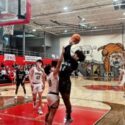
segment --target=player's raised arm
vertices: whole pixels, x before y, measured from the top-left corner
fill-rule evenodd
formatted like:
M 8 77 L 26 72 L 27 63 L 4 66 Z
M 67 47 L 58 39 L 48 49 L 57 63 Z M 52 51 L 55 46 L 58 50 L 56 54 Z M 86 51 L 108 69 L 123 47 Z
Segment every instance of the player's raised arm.
M 61 55 L 58 61 L 56 68 L 54 72 L 54 75 L 57 75 L 59 73 L 61 64 L 63 60 L 64 56 L 64 49 L 63 47 Z

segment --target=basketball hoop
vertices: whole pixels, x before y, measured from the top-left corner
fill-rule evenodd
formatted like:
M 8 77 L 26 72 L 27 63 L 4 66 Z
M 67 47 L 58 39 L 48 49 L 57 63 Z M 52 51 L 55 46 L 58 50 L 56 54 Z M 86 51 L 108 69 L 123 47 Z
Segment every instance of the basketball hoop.
M 25 24 L 30 22 L 31 14 L 31 5 L 30 0 L 0 0 L 0 26 L 10 25 L 21 24 Z

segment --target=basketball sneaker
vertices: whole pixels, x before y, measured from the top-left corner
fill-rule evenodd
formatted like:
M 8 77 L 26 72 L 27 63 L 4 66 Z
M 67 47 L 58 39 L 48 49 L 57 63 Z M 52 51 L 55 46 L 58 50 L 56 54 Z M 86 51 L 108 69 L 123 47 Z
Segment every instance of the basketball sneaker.
M 17 95 L 15 95 L 14 99 L 17 99 Z
M 67 125 L 72 122 L 73 122 L 73 119 L 71 118 L 65 118 L 64 121 L 65 125 Z
M 41 107 L 38 107 L 38 114 L 42 115 L 43 113 Z
M 24 98 L 27 99 L 28 99 L 28 97 L 25 93 Z

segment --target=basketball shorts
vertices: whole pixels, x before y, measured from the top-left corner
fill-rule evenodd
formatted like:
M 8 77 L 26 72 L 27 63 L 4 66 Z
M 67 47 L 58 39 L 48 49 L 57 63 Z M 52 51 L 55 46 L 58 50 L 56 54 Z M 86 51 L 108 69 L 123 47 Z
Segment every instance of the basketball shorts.
M 48 106 L 51 107 L 58 101 L 59 101 L 59 95 L 48 93 L 47 98 Z
M 38 92 L 43 92 L 43 86 L 40 82 L 39 84 L 32 84 L 32 88 L 33 94 L 40 93 Z
M 123 78 L 120 83 L 122 85 L 124 85 L 125 83 L 125 78 Z
M 16 85 L 18 86 L 22 85 L 23 87 L 24 84 L 22 80 L 16 80 Z
M 71 90 L 71 82 L 70 78 L 65 78 L 67 77 L 61 78 L 60 76 L 59 81 L 59 89 L 60 93 L 64 94 L 62 93 L 70 94 Z

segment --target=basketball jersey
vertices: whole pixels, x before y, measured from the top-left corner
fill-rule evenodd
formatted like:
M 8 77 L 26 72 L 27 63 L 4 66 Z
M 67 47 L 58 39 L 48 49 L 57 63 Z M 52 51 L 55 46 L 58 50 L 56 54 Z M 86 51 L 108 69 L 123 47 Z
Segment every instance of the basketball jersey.
M 17 80 L 22 81 L 23 80 L 26 74 L 25 75 L 25 71 L 21 70 L 18 69 L 16 72 L 16 80 L 19 81 Z
M 59 88 L 59 79 L 58 75 L 56 76 L 53 75 L 53 72 L 51 72 L 47 79 L 48 79 L 49 87 L 49 92 L 53 92 L 58 93 L 59 91 L 58 86 Z
M 69 45 L 65 47 L 64 58 L 64 64 L 62 66 L 61 71 L 59 75 L 61 76 L 59 77 L 66 77 L 64 78 L 68 77 L 69 78 L 70 77 L 72 72 L 78 68 L 78 62 L 74 59 L 72 57 L 70 53 L 71 49 L 71 46 L 73 45 Z
M 39 70 L 35 67 L 33 67 L 33 72 L 34 70 L 33 75 L 33 83 L 38 83 L 36 84 L 42 83 L 42 77 L 41 77 L 43 74 L 44 70 L 43 69 Z

